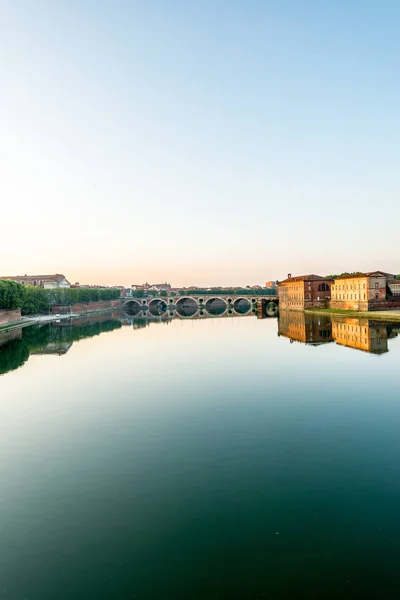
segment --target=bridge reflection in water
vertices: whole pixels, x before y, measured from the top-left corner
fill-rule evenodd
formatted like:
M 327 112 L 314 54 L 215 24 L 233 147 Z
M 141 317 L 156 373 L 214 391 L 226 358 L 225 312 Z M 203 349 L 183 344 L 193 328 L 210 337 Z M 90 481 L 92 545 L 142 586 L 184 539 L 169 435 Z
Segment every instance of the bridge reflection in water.
M 134 329 L 140 329 L 155 323 L 167 323 L 175 319 L 186 319 L 236 317 L 250 315 L 254 317 L 254 311 L 248 306 L 247 311 L 240 315 L 241 304 L 237 303 L 235 313 L 226 309 L 218 302 L 210 302 L 206 311 L 182 302 L 173 312 L 163 310 L 159 302 L 151 305 L 148 309 L 132 310 L 126 307 L 124 311 L 109 311 L 87 314 L 56 322 L 30 326 L 23 329 L 21 327 L 6 331 L 0 332 L 0 376 L 19 368 L 28 360 L 31 355 L 65 355 L 75 342 L 118 329 L 124 326 L 130 326 Z M 269 311 L 271 316 L 276 316 L 277 312 L 276 308 Z
M 389 351 L 388 340 L 397 336 L 400 331 L 400 323 L 393 323 L 382 321 L 375 321 L 371 319 L 319 314 L 310 314 L 294 311 L 280 311 L 278 325 L 278 335 L 289 338 L 291 342 L 300 342 L 308 345 L 317 346 L 331 342 L 335 342 L 339 345 L 375 354 L 382 354 Z

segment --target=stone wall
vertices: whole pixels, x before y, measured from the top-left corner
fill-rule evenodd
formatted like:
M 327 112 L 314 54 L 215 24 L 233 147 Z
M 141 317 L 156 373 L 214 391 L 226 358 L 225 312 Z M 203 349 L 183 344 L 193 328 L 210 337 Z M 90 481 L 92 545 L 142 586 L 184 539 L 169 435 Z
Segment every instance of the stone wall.
M 304 281 L 304 308 L 325 308 L 327 302 L 330 298 L 331 294 L 330 287 L 334 280 L 313 280 L 311 281 Z M 323 290 L 319 289 L 323 284 L 327 284 L 329 286 L 327 290 Z
M 81 313 L 80 316 L 70 319 L 63 319 L 58 322 L 54 323 L 54 327 L 78 327 L 83 326 L 89 324 L 106 322 L 106 321 L 119 319 L 120 314 L 118 310 L 110 311 L 102 311 L 99 315 L 98 312 L 87 313 Z
M 400 309 L 400 298 L 394 298 L 391 300 L 373 300 L 365 301 L 351 300 L 333 301 L 331 300 L 328 304 L 328 308 L 339 309 L 364 312 L 362 311 L 377 311 L 381 310 L 384 311 L 391 310 Z
M 320 297 L 319 299 L 317 298 L 306 300 L 304 301 L 304 305 L 303 309 L 308 309 L 317 308 L 326 309 L 329 301 L 330 300 L 323 298 Z
M 379 301 L 370 300 L 368 304 L 369 308 L 369 310 L 374 311 L 385 310 L 389 310 L 400 309 L 400 298 L 396 298 L 396 299 L 386 301 L 382 301 L 378 300 Z
M 0 326 L 8 324 L 16 321 L 20 321 L 21 319 L 21 313 L 20 309 L 15 309 L 17 310 L 0 310 Z
M 354 311 L 369 311 L 368 305 L 368 301 L 360 300 L 356 299 L 354 300 L 349 300 L 331 300 L 329 303 L 328 308 L 337 309 L 349 310 Z
M 77 314 L 89 312 L 94 312 L 107 310 L 116 309 L 120 307 L 120 301 L 118 298 L 117 300 L 101 301 L 92 301 L 88 303 L 82 303 L 70 305 L 53 305 L 51 308 L 52 313 L 68 314 L 73 313 Z

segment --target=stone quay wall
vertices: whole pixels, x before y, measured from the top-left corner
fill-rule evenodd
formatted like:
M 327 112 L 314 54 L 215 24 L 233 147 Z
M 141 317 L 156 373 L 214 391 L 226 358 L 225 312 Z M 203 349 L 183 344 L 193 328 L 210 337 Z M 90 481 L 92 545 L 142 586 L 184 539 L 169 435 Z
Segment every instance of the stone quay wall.
M 372 311 L 400 309 L 400 298 L 390 300 L 386 301 L 379 301 L 370 300 L 368 303 L 368 309 Z
M 70 305 L 52 305 L 51 310 L 52 313 L 67 314 L 73 313 L 78 314 L 89 312 L 93 312 L 116 309 L 120 308 L 120 299 L 115 300 L 103 301 L 92 301 L 88 303 L 82 303 Z
M 21 320 L 21 313 L 20 309 L 15 309 L 17 310 L 0 310 L 0 326 L 4 325 Z
M 360 301 L 356 300 L 334 301 L 330 301 L 327 306 L 327 308 L 336 309 L 342 309 L 346 310 L 362 312 L 373 311 L 384 311 L 391 310 L 400 309 L 400 298 L 389 300 L 376 300 Z

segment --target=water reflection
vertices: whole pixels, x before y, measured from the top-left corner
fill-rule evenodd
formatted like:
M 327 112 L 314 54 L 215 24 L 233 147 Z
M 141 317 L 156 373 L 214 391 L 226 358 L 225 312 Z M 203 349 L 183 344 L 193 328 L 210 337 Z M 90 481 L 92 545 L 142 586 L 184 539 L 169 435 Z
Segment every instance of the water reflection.
M 278 335 L 288 337 L 291 342 L 295 341 L 316 346 L 334 341 L 339 345 L 375 354 L 383 354 L 389 351 L 388 340 L 397 336 L 400 329 L 400 323 L 394 323 L 378 321 L 371 319 L 340 316 L 333 316 L 313 314 L 306 314 L 301 312 L 287 311 L 280 311 L 278 325 Z
M 332 332 L 337 344 L 357 349 L 376 354 L 380 354 L 388 352 L 388 327 L 383 324 L 365 319 L 349 318 L 332 321 Z
M 145 311 L 140 307 L 132 306 L 129 310 L 100 313 L 62 320 L 48 324 L 20 328 L 0 333 L 0 375 L 19 368 L 33 355 L 65 355 L 75 342 L 126 326 L 136 329 L 141 329 L 157 323 L 169 323 L 174 319 L 201 319 L 254 316 L 253 308 L 243 303 L 235 307 L 235 312 L 217 299 L 211 298 L 208 302 L 209 306 L 195 307 L 186 299 L 173 311 L 168 310 L 165 302 L 157 300 Z M 388 340 L 398 336 L 400 329 L 400 323 L 381 322 L 370 319 L 312 314 L 290 311 L 281 311 L 277 320 L 278 336 L 283 336 L 294 342 L 317 346 L 333 342 L 339 345 L 375 354 L 383 354 L 389 351 Z M 276 310 L 272 310 L 271 316 L 276 316 Z M 268 312 L 262 318 L 268 316 Z
M 30 355 L 65 355 L 75 341 L 95 336 L 107 331 L 112 331 L 122 326 L 121 321 L 115 318 L 118 313 L 107 312 L 100 315 L 87 316 L 79 318 L 60 320 L 59 322 L 14 329 L 0 334 L 0 375 L 19 368 L 28 360 Z
M 333 341 L 332 332 L 332 322 L 328 316 L 319 316 L 307 314 L 302 312 L 286 311 L 280 311 L 278 322 L 278 334 L 289 338 L 290 340 L 312 345 L 319 345 Z
M 125 598 L 190 600 L 219 599 L 301 599 L 397 598 L 400 527 L 398 466 L 400 460 L 399 343 L 393 342 L 400 325 L 366 323 L 382 346 L 382 327 L 391 350 L 378 357 L 335 344 L 336 323 L 348 325 L 346 344 L 367 332 L 351 328 L 355 322 L 299 313 L 281 314 L 281 320 L 238 317 L 174 317 L 163 315 L 134 317 L 116 313 L 103 314 L 0 334 L 3 369 L 17 367 L 35 353 L 26 367 L 0 378 L 0 524 L 0 598 L 121 600 Z
M 196 319 L 203 318 L 254 315 L 250 310 L 242 315 L 234 314 L 232 310 L 223 310 L 217 301 L 209 311 L 198 309 L 197 304 L 195 310 L 190 300 L 184 299 L 176 311 L 167 311 L 167 305 L 163 300 L 155 299 L 150 305 L 148 310 L 144 311 L 139 304 L 134 304 L 123 311 L 111 311 L 60 320 L 56 322 L 15 329 L 0 333 L 0 375 L 19 368 L 28 360 L 31 355 L 65 355 L 70 349 L 74 342 L 129 325 L 134 329 L 141 329 L 155 323 L 168 323 L 175 319 Z

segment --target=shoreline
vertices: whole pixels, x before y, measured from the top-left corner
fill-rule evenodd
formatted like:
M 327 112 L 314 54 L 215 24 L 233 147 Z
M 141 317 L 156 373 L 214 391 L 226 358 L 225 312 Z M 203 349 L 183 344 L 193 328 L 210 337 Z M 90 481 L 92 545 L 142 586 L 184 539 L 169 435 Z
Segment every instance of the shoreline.
M 80 317 L 86 315 L 97 313 L 108 312 L 112 309 L 109 308 L 105 308 L 98 310 L 84 311 L 79 313 L 75 313 L 61 314 L 57 316 L 53 314 L 49 315 L 38 315 L 31 317 L 23 317 L 20 321 L 16 321 L 0 326 L 0 331 L 1 333 L 15 329 L 19 328 L 23 328 L 29 326 L 37 324 L 43 324 L 52 322 L 56 322 L 64 319 L 68 319 Z
M 347 318 L 345 317 L 356 318 L 366 318 L 370 320 L 381 320 L 391 322 L 400 322 L 400 310 L 397 314 L 389 311 L 348 311 L 340 309 L 305 309 L 303 312 L 307 314 L 332 315 Z

